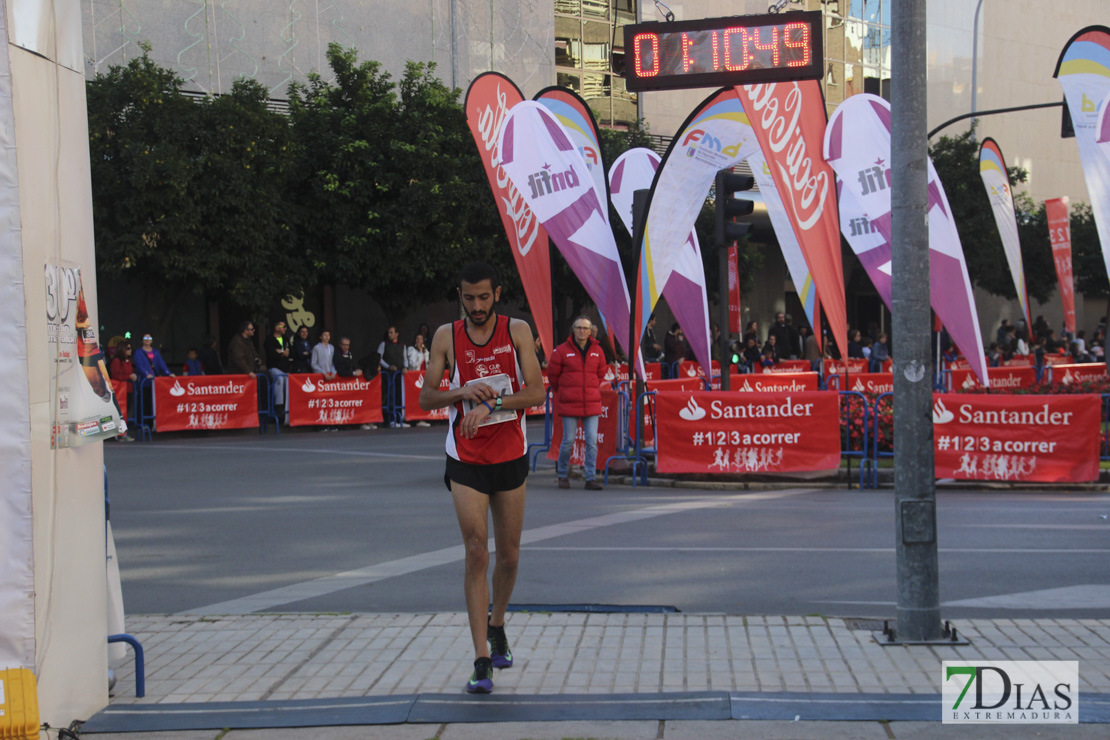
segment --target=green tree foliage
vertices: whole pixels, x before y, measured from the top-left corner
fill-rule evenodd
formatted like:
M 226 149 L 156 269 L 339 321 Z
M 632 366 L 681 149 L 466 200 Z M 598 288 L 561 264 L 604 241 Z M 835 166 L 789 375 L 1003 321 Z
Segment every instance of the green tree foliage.
M 97 269 L 106 275 L 128 278 L 143 294 L 145 319 L 163 333 L 183 300 L 191 293 L 205 293 L 214 298 L 226 297 L 259 316 L 272 304 L 274 297 L 297 291 L 307 278 L 293 254 L 285 197 L 288 138 L 284 117 L 267 110 L 265 89 L 253 82 L 237 82 L 229 95 L 195 102 L 180 93 L 181 81 L 173 72 L 156 66 L 145 53 L 124 66 L 117 66 L 87 84 Z
M 446 87 L 434 76 L 434 66 L 409 62 L 398 86 L 376 61 L 358 62 L 355 52 L 331 43 L 327 56 L 336 79 L 332 84 L 313 74 L 306 85 L 293 84 L 290 89 L 290 124 L 298 146 L 294 182 L 301 226 L 298 239 L 323 280 L 366 289 L 391 316 L 447 295 L 461 266 L 470 261 L 483 259 L 502 266 L 506 276 L 516 271 L 504 269 L 510 256 L 489 187 L 458 100 L 459 90 Z
M 942 137 L 930 147 L 930 154 L 951 206 L 972 282 L 991 293 L 1005 298 L 1016 299 L 1016 291 L 985 187 L 979 173 L 979 144 L 974 138 L 974 129 L 954 137 Z M 1056 281 L 1047 228 L 1037 228 L 1037 206 L 1023 193 L 1014 197 L 1026 286 L 1029 296 L 1045 302 L 1055 289 Z M 1012 167 L 1007 169 L 1011 184 L 1026 182 L 1027 174 L 1023 169 Z
M 1092 209 L 1087 203 L 1077 203 L 1070 206 L 1070 225 L 1071 229 L 1073 277 L 1075 290 L 1083 295 L 1105 297 L 1110 296 L 1110 284 Z M 1045 234 L 1047 232 L 1047 219 L 1043 203 L 1037 217 Z

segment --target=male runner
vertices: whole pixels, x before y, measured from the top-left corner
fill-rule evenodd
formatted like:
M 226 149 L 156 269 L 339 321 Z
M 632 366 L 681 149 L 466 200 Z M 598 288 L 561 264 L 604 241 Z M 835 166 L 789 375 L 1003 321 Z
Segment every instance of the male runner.
M 525 481 L 528 470 L 525 431 L 525 410 L 543 402 L 545 391 L 528 324 L 499 314 L 495 310 L 502 289 L 494 268 L 482 263 L 470 263 L 460 273 L 458 292 L 467 317 L 439 327 L 433 338 L 425 377 L 439 380 L 447 368 L 450 372 L 449 390 L 440 391 L 438 381 L 423 384 L 418 402 L 425 411 L 449 407 L 445 482 L 451 491 L 466 551 L 464 589 L 476 660 L 466 690 L 471 693 L 489 693 L 492 689 L 492 667 L 507 668 L 514 663 L 504 630 L 505 614 L 516 578 L 525 500 Z M 492 611 L 486 618 L 491 596 L 488 581 L 488 516 L 491 511 L 497 553 L 492 580 Z M 501 374 L 507 374 L 512 393 L 499 393 L 481 379 L 489 377 L 491 383 Z M 494 413 L 510 417 L 504 422 L 480 425 Z M 507 410 L 516 411 L 515 416 L 501 413 Z

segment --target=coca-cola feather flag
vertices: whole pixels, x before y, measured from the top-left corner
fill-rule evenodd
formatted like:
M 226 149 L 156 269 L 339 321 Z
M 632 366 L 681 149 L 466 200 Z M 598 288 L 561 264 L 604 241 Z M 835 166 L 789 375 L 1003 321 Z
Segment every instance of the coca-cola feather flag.
M 464 104 L 468 124 L 478 149 L 510 246 L 544 351 L 549 357 L 554 347 L 549 244 L 547 234 L 517 189 L 503 171 L 496 138 L 509 111 L 524 98 L 512 81 L 500 74 L 491 72 L 477 76 L 469 87 Z
M 628 350 L 629 296 L 614 237 L 606 216 L 608 204 L 600 202 L 585 161 L 556 117 L 537 101 L 524 101 L 514 106 L 505 119 L 498 140 L 502 166 L 583 285 L 591 299 L 608 321 L 619 344 Z
M 840 229 L 833 172 L 822 158 L 822 146 L 827 119 L 820 84 L 814 80 L 738 86 L 734 89 L 748 114 L 753 133 L 766 160 L 815 284 L 835 342 L 843 354 L 847 353 L 847 317 L 840 243 Z M 814 326 L 815 334 L 820 336 L 820 329 Z

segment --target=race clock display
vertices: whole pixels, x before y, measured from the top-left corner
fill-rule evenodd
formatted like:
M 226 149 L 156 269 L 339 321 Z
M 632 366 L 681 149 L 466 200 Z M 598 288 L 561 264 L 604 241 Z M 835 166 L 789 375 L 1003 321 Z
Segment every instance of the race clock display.
M 630 24 L 624 27 L 626 89 L 635 92 L 657 90 L 715 87 L 765 82 L 822 78 L 823 71 L 823 27 L 820 10 L 779 14 L 752 15 L 678 22 Z

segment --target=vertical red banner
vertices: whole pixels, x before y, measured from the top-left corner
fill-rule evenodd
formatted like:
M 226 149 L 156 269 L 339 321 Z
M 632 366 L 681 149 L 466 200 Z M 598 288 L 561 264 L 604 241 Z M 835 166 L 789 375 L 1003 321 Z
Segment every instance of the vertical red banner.
M 1075 318 L 1075 308 L 1072 265 L 1072 256 L 1068 199 L 1064 197 L 1045 201 L 1047 219 L 1052 249 L 1064 311 L 1065 330 L 1072 333 L 1076 331 Z
M 738 247 L 734 245 L 728 248 L 728 280 L 729 302 L 729 323 L 728 332 L 739 336 L 741 332 L 741 299 L 738 263 Z

